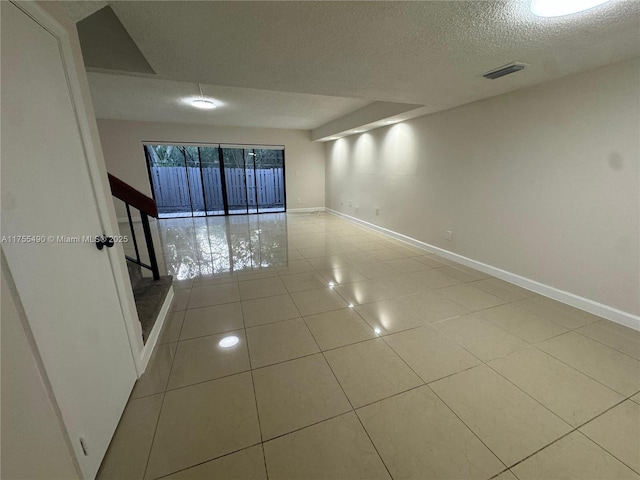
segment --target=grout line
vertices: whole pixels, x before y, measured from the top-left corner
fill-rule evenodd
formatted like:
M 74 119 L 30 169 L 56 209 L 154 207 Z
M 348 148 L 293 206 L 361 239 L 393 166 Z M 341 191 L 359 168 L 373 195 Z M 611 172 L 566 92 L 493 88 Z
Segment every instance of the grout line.
M 252 363 L 246 324 L 244 320 L 244 312 L 241 301 L 241 307 L 242 317 L 244 329 L 244 335 L 247 346 L 247 355 L 249 363 L 252 385 L 253 389 L 254 401 L 258 423 L 259 432 L 260 436 L 260 441 L 262 452 L 263 461 L 264 465 L 266 478 L 269 480 L 269 476 L 266 459 L 266 456 L 264 448 L 264 441 L 260 417 L 260 412 L 258 404 L 256 389 L 252 365 Z
M 349 410 L 326 418 L 321 420 L 316 421 L 312 423 L 275 436 L 264 440 L 263 445 L 272 441 L 289 435 L 295 433 L 299 432 L 308 428 L 316 426 L 323 423 L 354 412 L 353 410 Z
M 471 370 L 480 366 L 484 363 L 480 360 L 477 361 L 481 362 L 477 364 L 469 367 L 467 367 L 461 370 L 444 376 L 430 381 L 425 384 L 430 385 L 434 383 L 442 380 L 447 379 L 458 374 Z
M 389 475 L 389 477 L 393 479 L 393 477 L 386 463 L 379 452 L 377 447 L 371 438 L 368 432 L 364 426 L 360 418 L 357 414 L 351 400 L 348 396 L 338 378 L 333 368 L 330 363 L 327 359 L 325 354 L 320 347 L 318 343 L 303 317 L 303 319 L 315 342 L 322 355 L 325 362 L 329 368 L 334 378 L 341 390 L 344 396 L 347 400 L 351 408 L 351 412 L 355 415 L 363 430 L 367 436 L 370 442 L 379 458 L 386 470 Z
M 634 360 L 640 362 L 640 359 L 633 356 L 615 347 L 605 343 L 597 339 L 588 336 L 579 331 L 583 328 L 593 324 L 589 324 L 577 328 L 572 330 L 571 331 L 581 335 L 586 338 L 599 344 L 609 348 Z M 619 335 L 614 333 L 614 335 L 619 336 Z M 620 338 L 625 338 L 624 336 Z M 609 321 L 604 319 L 602 320 Z M 595 323 L 597 322 L 592 322 Z
M 206 464 L 207 463 L 224 458 L 239 452 L 255 447 L 259 445 L 262 446 L 262 441 L 254 444 L 244 447 L 222 455 L 208 459 L 203 461 L 189 466 L 169 473 L 161 476 L 162 477 L 156 477 L 151 480 L 159 480 L 183 471 Z
M 566 362 L 562 359 L 544 350 L 538 346 L 545 341 L 536 344 L 532 344 L 531 346 L 548 355 L 567 366 L 592 380 L 601 385 L 618 394 L 619 395 L 624 396 L 626 395 L 616 390 L 612 387 L 593 377 L 589 374 Z M 564 333 L 552 338 L 556 338 L 570 333 L 572 332 L 566 332 Z
M 456 417 L 485 447 L 490 452 L 491 452 L 498 461 L 508 468 L 508 466 L 502 460 L 483 440 L 467 423 L 462 420 L 459 416 L 453 409 L 453 408 L 448 405 L 428 383 L 427 386 L 431 391 Z
M 582 435 L 590 441 L 599 446 L 598 444 L 581 432 L 579 430 L 584 424 L 579 427 L 574 428 L 568 432 L 562 435 L 553 441 L 549 443 L 530 454 L 518 461 L 514 463 L 507 468 L 511 469 L 520 464 L 539 453 L 547 448 L 563 439 L 568 436 L 576 432 Z M 621 404 L 623 402 L 620 402 L 587 422 L 585 424 L 590 422 L 613 408 Z M 602 447 L 600 447 L 608 453 L 613 456 L 610 452 Z
M 176 350 L 172 357 L 171 364 L 169 369 L 169 373 L 163 394 L 162 402 L 156 423 L 146 462 L 143 475 L 143 480 L 146 476 L 147 472 L 151 455 L 155 441 L 160 421 L 164 407 L 167 391 L 168 384 L 170 379 L 178 349 L 176 344 Z M 180 331 L 178 335 L 179 339 L 184 325 L 184 315 L 182 321 L 180 328 Z M 155 345 L 153 355 L 158 346 L 159 345 Z M 189 300 L 187 299 L 187 305 Z M 165 327 L 169 327 L 166 324 Z M 164 332 L 160 332 L 161 334 Z M 189 296 L 190 298 L 190 291 Z
M 489 364 L 491 362 L 484 362 L 484 366 L 485 365 L 492 371 L 512 385 L 531 399 L 536 403 L 540 405 L 548 411 L 554 416 L 573 429 L 573 425 L 563 418 L 558 414 L 553 411 L 548 407 L 534 397 L 528 392 L 512 381 L 507 377 L 503 375 L 497 370 Z
M 603 412 L 597 417 L 586 422 L 579 427 L 576 428 L 577 431 L 590 441 L 592 442 L 615 458 L 621 463 L 626 466 L 632 471 L 640 474 L 640 471 L 633 467 L 632 467 L 620 458 L 614 453 L 608 450 L 605 446 L 601 445 L 594 439 L 590 437 L 579 429 L 590 423 L 599 417 L 607 413 L 611 410 L 630 400 L 628 398 L 615 405 Z
M 542 406 L 549 411 L 555 416 L 570 427 L 573 428 L 573 426 L 563 419 L 558 415 L 543 404 L 534 398 L 532 396 L 510 380 L 504 376 L 499 372 L 489 365 L 489 362 L 496 360 L 499 358 L 503 358 L 513 353 L 524 350 L 523 349 L 519 349 L 515 351 L 500 357 L 490 360 L 486 362 L 480 359 L 474 355 L 469 351 L 463 345 L 451 338 L 442 331 L 438 330 L 442 334 L 450 340 L 458 345 L 470 354 L 479 360 L 481 364 L 462 370 L 465 371 L 470 370 L 474 368 L 484 365 L 490 369 L 502 378 L 509 382 L 516 388 L 532 399 L 533 401 Z M 480 438 L 457 414 L 437 393 L 432 387 L 431 389 L 431 384 L 438 381 L 443 379 L 439 379 L 439 380 L 435 380 L 431 382 L 427 383 L 427 385 L 442 402 L 452 411 L 469 430 L 473 432 L 488 449 L 504 464 L 504 463 Z M 564 435 L 550 443 L 540 449 L 541 450 L 554 443 L 558 440 L 566 435 Z M 529 457 L 525 458 L 515 464 L 507 467 L 509 470 L 513 466 Z M 448 378 L 452 376 L 462 372 L 457 372 L 453 374 L 442 378 Z M 568 434 L 580 427 L 577 427 L 566 434 Z M 562 334 L 568 333 L 567 331 Z M 534 346 L 533 344 L 528 346 Z M 583 372 L 578 372 L 581 373 Z M 598 417 L 593 417 L 596 418 Z M 589 422 L 584 422 L 587 423 Z M 534 454 L 530 455 L 531 456 Z
M 431 326 L 444 335 L 456 344 L 460 346 L 463 350 L 468 351 L 464 346 L 452 339 L 438 328 L 435 325 L 451 319 L 445 319 L 439 320 L 435 322 L 426 322 L 422 325 L 417 327 L 413 327 L 395 332 L 391 332 L 380 335 L 376 335 L 376 337 L 345 345 L 325 350 L 320 349 L 320 348 L 315 337 L 309 328 L 304 315 L 300 315 L 311 334 L 316 344 L 320 350 L 320 352 L 327 363 L 343 392 L 346 398 L 348 399 L 352 409 L 351 411 L 356 412 L 348 397 L 344 391 L 344 389 L 338 380 L 329 363 L 326 358 L 323 352 L 333 350 L 338 348 L 342 348 L 356 344 L 361 343 L 372 340 L 376 338 L 382 338 L 386 345 L 390 347 L 395 354 L 399 356 L 406 365 L 415 373 L 416 373 L 396 351 L 386 342 L 385 337 L 393 334 L 424 327 L 425 326 Z M 353 235 L 333 236 L 328 236 L 328 238 L 333 238 L 337 239 L 335 246 L 340 244 L 339 242 L 345 243 L 343 244 L 348 245 L 352 245 L 356 248 L 360 248 L 355 245 L 355 243 L 359 243 L 383 241 L 388 242 L 393 245 L 390 247 L 382 247 L 379 249 L 388 248 L 393 248 L 397 247 L 396 242 L 387 239 L 381 235 L 375 235 L 380 238 L 369 240 L 363 240 L 360 242 L 347 242 L 340 239 L 347 238 L 353 236 L 365 235 L 369 234 L 367 229 L 363 228 L 359 228 L 359 230 L 367 233 L 355 233 L 355 230 Z M 358 266 L 351 264 L 347 263 L 347 265 L 328 267 L 324 265 L 320 268 L 316 268 L 312 263 L 313 270 L 306 272 L 296 272 L 296 273 L 276 271 L 276 275 L 281 278 L 281 277 L 289 275 L 294 275 L 300 273 L 314 273 L 320 275 L 319 270 L 324 270 L 322 271 L 338 268 L 350 268 L 354 270 L 360 274 L 366 277 L 358 268 Z M 558 441 L 566 436 L 602 415 L 612 409 L 616 407 L 625 401 L 629 399 L 638 393 L 637 392 L 629 396 L 628 396 L 613 406 L 606 410 L 602 412 L 598 415 L 575 428 L 568 433 L 562 436 L 523 459 L 513 465 L 514 466 L 520 463 L 530 457 L 534 455 L 540 451 Z M 504 378 L 509 382 L 513 384 L 513 385 L 531 398 L 536 402 L 540 404 L 545 408 L 550 411 L 547 407 L 536 400 L 530 395 L 512 382 L 507 378 L 503 376 L 485 362 L 479 359 L 480 365 L 486 365 L 493 371 L 497 373 L 500 377 Z M 196 280 L 192 280 L 190 288 L 180 289 L 181 290 L 189 290 L 189 297 L 187 300 L 187 308 L 189 303 L 191 294 L 193 288 L 197 288 L 211 286 L 219 286 L 215 284 L 213 285 L 200 285 L 196 286 Z M 156 423 L 156 429 L 154 432 L 154 436 L 152 441 L 152 445 L 150 449 L 149 457 L 147 459 L 147 464 L 145 467 L 145 475 L 148 466 L 148 462 L 155 438 L 155 434 L 156 435 L 160 417 L 162 413 L 162 409 L 164 402 L 165 397 L 163 396 L 162 404 L 160 413 L 158 417 L 158 421 Z M 406 393 L 406 392 L 417 388 L 421 388 L 426 385 L 423 384 L 413 388 L 384 398 L 363 406 L 357 408 L 362 408 L 366 406 L 371 404 L 380 402 L 392 397 Z M 293 432 L 288 432 L 282 435 L 273 438 L 278 438 L 303 429 L 313 426 L 341 415 L 345 415 L 344 413 L 315 423 L 292 431 Z M 329 257 L 333 256 L 340 257 L 341 255 L 346 256 L 350 253 L 336 253 L 329 251 L 322 257 Z M 541 342 L 538 342 L 538 344 L 551 339 L 565 334 L 571 331 L 575 331 L 580 328 L 584 327 L 586 325 L 582 325 L 574 329 L 568 329 L 568 331 L 550 338 L 546 339 Z M 499 326 L 495 324 L 489 320 L 482 317 L 480 317 L 484 320 L 490 323 L 500 330 L 502 330 L 511 335 L 513 335 L 517 338 L 520 338 L 512 333 L 505 330 Z M 304 355 L 305 356 L 287 360 L 259 368 L 265 368 L 282 363 L 284 363 L 306 357 L 311 355 Z M 318 225 L 327 225 L 331 222 L 328 222 L 328 215 L 326 218 L 323 214 L 321 222 L 320 217 L 317 222 Z M 578 333 L 591 340 L 613 349 L 613 350 L 618 351 L 617 349 L 608 345 L 586 336 L 579 332 Z M 446 264 L 448 265 L 443 265 L 439 267 L 430 267 L 420 271 L 442 268 L 450 267 L 455 268 L 455 265 L 450 265 Z M 393 259 L 380 260 L 376 259 L 375 261 L 370 263 L 384 264 L 387 265 L 387 262 L 393 261 Z M 487 278 L 483 278 L 457 284 L 458 285 L 463 285 L 470 284 L 484 280 Z M 584 375 L 590 378 L 593 378 L 581 371 L 567 364 L 560 359 L 557 360 Z M 319 314 L 328 313 L 333 311 L 342 310 L 343 308 L 337 309 L 333 309 L 326 312 L 320 312 L 311 314 L 305 316 L 308 317 Z M 417 291 L 419 292 L 414 292 L 410 294 L 402 295 L 386 300 L 391 300 L 408 296 L 413 294 L 420 293 L 425 293 L 421 291 Z M 462 372 L 457 372 L 455 373 L 430 382 L 426 384 L 428 386 L 432 383 L 457 374 Z M 517 302 L 521 300 L 508 301 L 501 297 L 497 297 L 506 302 L 500 305 L 512 304 Z M 352 309 L 366 324 L 370 326 L 368 322 L 364 319 L 360 313 L 354 309 Z M 475 314 L 482 311 L 497 307 L 493 306 L 485 309 L 478 310 L 478 311 L 470 312 L 467 314 Z M 440 287 L 435 289 L 428 288 L 424 291 L 433 291 L 437 294 L 437 290 L 447 287 Z M 246 327 L 246 324 L 244 322 L 244 312 L 243 315 L 243 320 L 245 336 L 245 340 L 247 338 L 246 334 L 247 328 L 253 328 L 251 327 Z M 272 322 L 258 326 L 264 326 L 269 325 L 273 323 L 279 323 L 288 320 L 292 319 L 281 320 L 276 322 Z M 410 274 L 416 272 L 402 272 L 398 271 L 398 273 L 402 275 L 409 276 Z M 427 255 L 426 253 L 407 257 L 402 258 L 413 258 Z M 523 339 L 521 339 L 531 346 L 540 350 L 536 345 L 529 342 Z M 348 303 L 349 302 L 345 298 L 340 292 L 335 289 L 340 297 Z M 373 302 L 369 302 L 366 304 L 358 304 L 358 306 L 370 304 L 380 302 L 380 300 L 377 300 Z M 305 231 L 304 224 L 301 224 L 300 229 L 300 234 Z M 351 283 L 358 283 L 356 282 L 347 282 L 340 284 L 335 285 L 340 286 L 347 285 Z M 377 280 L 384 278 L 382 277 L 379 278 L 366 278 L 368 279 L 363 281 Z M 321 231 L 315 233 L 327 235 L 327 230 Z M 247 342 L 247 353 L 249 356 L 249 362 L 250 360 L 250 352 L 248 346 L 248 340 Z M 259 417 L 259 413 L 257 405 L 257 398 L 255 398 L 256 402 L 256 409 L 258 413 L 258 420 L 260 423 Z M 370 255 L 371 250 L 366 251 L 359 249 L 364 253 Z M 265 470 L 266 468 L 266 460 L 264 451 L 263 447 L 263 457 L 265 460 Z M 173 367 L 173 362 L 175 359 L 175 354 L 174 356 L 170 370 L 170 374 Z M 235 281 L 236 284 L 238 284 L 242 281 L 236 278 Z M 258 370 L 251 368 L 250 373 L 251 371 L 252 379 L 253 381 L 253 370 Z M 508 467 L 508 468 L 499 473 L 499 474 L 509 470 L 512 467 Z M 475 368 L 479 365 L 475 365 L 477 366 L 470 367 L 462 371 L 468 370 L 472 368 Z M 184 316 L 183 318 L 183 323 L 180 328 L 181 332 L 184 325 Z M 167 392 L 173 390 L 166 390 L 162 392 L 165 396 Z M 440 399 L 447 407 L 451 410 L 444 400 Z M 434 390 L 430 388 L 438 398 L 440 398 Z M 310 259 L 304 258 L 307 263 L 310 263 Z M 301 247 L 304 248 L 322 248 L 320 247 Z M 261 440 L 262 438 L 262 433 L 261 426 L 260 429 Z M 255 382 L 254 384 L 254 398 L 255 396 Z M 275 277 L 264 277 L 266 279 L 273 278 Z M 468 427 L 472 432 L 475 436 L 475 432 Z M 485 293 L 492 295 L 491 293 L 482 291 Z M 261 297 L 259 298 L 267 298 L 271 296 Z M 475 358 L 477 357 L 469 352 L 469 353 Z M 623 352 L 618 352 L 620 353 L 629 356 Z M 206 381 L 213 381 L 218 379 L 208 380 Z M 594 379 L 592 379 L 599 383 L 602 383 Z M 369 436 L 369 438 L 373 445 L 373 442 Z M 424 382 L 419 375 L 417 376 Z M 539 315 L 537 315 L 541 318 L 545 318 Z M 317 355 L 317 353 L 313 353 L 312 355 Z M 241 372 L 236 373 L 232 375 L 236 375 Z M 611 388 L 605 385 L 605 386 L 611 390 Z M 365 428 L 365 431 L 368 436 L 368 433 Z M 315 258 L 323 258 L 321 257 L 312 257 Z M 393 268 L 393 266 L 389 265 L 390 268 Z M 347 224 L 350 222 L 342 222 Z M 207 308 L 206 307 L 197 307 L 200 308 Z M 555 413 L 551 412 L 559 418 Z M 361 421 L 360 422 L 363 428 L 364 428 Z M 261 443 L 262 444 L 265 442 L 262 440 Z M 562 314 L 562 311 L 557 313 Z M 374 443 L 374 449 L 375 447 L 377 452 L 377 450 Z M 299 227 L 293 226 L 297 229 Z M 200 337 L 193 337 L 196 338 L 202 338 Z M 479 440 L 484 444 L 481 439 Z M 365 263 L 360 265 L 366 265 Z M 250 278 L 245 280 L 251 280 Z M 232 281 L 227 283 L 233 283 Z M 242 301 L 240 301 L 240 302 L 242 306 Z M 220 334 L 218 333 L 210 335 Z M 223 376 L 218 378 L 224 378 Z M 188 386 L 183 387 L 178 388 L 184 388 Z M 233 303 L 231 302 L 225 302 L 228 303 Z M 459 318 L 457 317 L 451 317 L 454 318 Z M 542 351 L 546 354 L 547 352 Z M 200 383 L 205 383 L 203 382 L 197 382 Z M 143 397 L 137 397 L 140 398 L 145 398 Z M 335 223 L 334 221 L 330 223 Z M 309 291 L 308 289 L 304 291 Z M 217 305 L 222 305 L 221 303 Z M 555 321 L 551 323 L 556 323 Z M 561 327 L 566 328 L 561 325 Z M 208 336 L 207 334 L 203 336 Z M 633 356 L 629 358 L 634 358 Z M 358 417 L 359 421 L 361 419 Z M 249 448 L 248 446 L 244 448 Z M 201 463 L 206 463 L 205 461 Z M 565 421 L 561 419 L 563 422 Z M 588 439 L 592 441 L 594 440 Z M 168 385 L 168 378 L 167 383 Z M 344 307 L 345 308 L 349 307 Z M 225 332 L 220 332 L 221 333 Z
M 489 480 L 493 480 L 500 476 L 501 475 L 507 472 L 511 473 L 516 479 L 515 474 L 508 469 L 510 468 L 507 468 L 501 471 L 489 478 Z
M 546 409 L 548 410 L 554 415 L 571 427 L 571 430 L 565 434 L 561 436 L 537 450 L 533 453 L 524 458 L 517 462 L 512 465 L 509 465 L 508 468 L 509 470 L 514 466 L 533 456 L 534 455 L 544 449 L 568 435 L 581 428 L 592 421 L 616 407 L 618 406 L 627 400 L 630 400 L 631 397 L 635 395 L 635 393 L 625 398 L 608 408 L 601 412 L 597 415 L 574 428 L 573 425 L 570 424 L 565 420 L 560 417 L 543 404 L 530 395 L 529 393 L 525 391 L 517 385 L 512 382 L 512 381 L 505 377 L 503 375 L 488 364 L 490 362 L 498 359 L 498 358 L 502 358 L 516 352 L 521 351 L 524 349 L 520 349 L 503 356 L 503 357 L 499 357 L 491 360 L 487 362 L 481 361 L 483 360 L 477 359 L 482 363 L 480 364 L 485 365 L 493 371 L 513 385 L 519 390 L 523 392 L 523 393 L 531 398 L 537 403 L 541 405 Z M 559 359 L 556 360 L 558 360 L 569 367 L 573 370 L 574 370 L 590 378 L 592 378 L 582 372 L 576 369 L 570 365 L 566 364 Z M 621 395 L 620 393 L 601 383 L 594 379 L 592 380 L 594 380 L 607 388 L 615 393 Z M 480 365 L 476 365 L 462 371 L 466 371 L 475 368 L 476 368 Z M 453 374 L 442 378 L 447 378 L 462 372 L 457 372 Z M 428 385 L 429 386 L 433 383 L 439 380 L 435 380 L 426 384 Z M 613 456 L 615 456 L 614 455 L 603 447 L 600 448 L 602 448 Z M 559 335 L 557 336 L 560 336 L 570 332 L 565 332 Z M 535 345 L 531 344 L 530 347 L 534 347 L 535 349 Z M 460 345 L 460 346 L 466 350 L 465 346 Z M 545 354 L 547 352 L 541 351 Z M 441 400 L 446 404 L 442 398 Z M 440 333 L 444 334 L 444 331 Z M 449 339 L 453 341 L 455 340 L 451 339 Z M 435 391 L 433 392 L 437 395 Z M 445 334 L 445 336 L 449 337 Z M 471 429 L 467 426 L 467 428 Z M 596 443 L 595 440 L 594 443 Z
M 251 372 L 250 366 L 248 369 L 236 372 L 205 380 L 199 381 L 186 385 L 182 385 L 178 387 L 171 388 L 167 388 L 164 392 L 166 393 L 184 389 L 190 387 L 200 385 L 206 383 L 224 379 L 234 376 L 243 374 Z

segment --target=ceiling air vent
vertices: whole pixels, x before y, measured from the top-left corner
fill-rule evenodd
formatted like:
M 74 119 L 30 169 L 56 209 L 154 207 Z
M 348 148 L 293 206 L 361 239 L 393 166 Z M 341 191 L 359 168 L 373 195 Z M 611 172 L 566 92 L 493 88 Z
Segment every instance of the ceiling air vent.
M 483 74 L 484 78 L 493 80 L 522 70 L 526 67 L 526 64 L 518 62 L 514 62 L 509 64 L 508 64 L 489 71 Z

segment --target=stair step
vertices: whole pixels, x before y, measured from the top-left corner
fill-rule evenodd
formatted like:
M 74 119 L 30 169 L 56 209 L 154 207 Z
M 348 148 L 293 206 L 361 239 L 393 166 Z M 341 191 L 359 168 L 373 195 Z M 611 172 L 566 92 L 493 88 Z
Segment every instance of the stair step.
M 142 267 L 135 263 L 127 259 L 126 261 L 129 275 L 131 280 L 131 286 L 135 289 L 138 284 L 143 278 L 142 271 Z
M 139 319 L 141 323 L 143 339 L 145 343 L 158 317 L 160 311 L 165 301 L 167 295 L 172 284 L 172 276 L 169 275 L 165 276 L 161 276 L 159 280 L 155 281 L 150 278 L 141 278 L 134 287 L 134 296 Z

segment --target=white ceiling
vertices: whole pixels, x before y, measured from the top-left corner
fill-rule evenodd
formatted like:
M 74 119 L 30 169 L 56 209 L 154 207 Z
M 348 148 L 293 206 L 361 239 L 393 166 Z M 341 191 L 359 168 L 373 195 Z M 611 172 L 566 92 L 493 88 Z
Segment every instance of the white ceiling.
M 287 126 L 297 122 L 298 128 L 312 128 L 372 101 L 400 102 L 425 105 L 425 112 L 437 111 L 640 55 L 640 0 L 616 0 L 581 14 L 559 18 L 537 18 L 529 12 L 529 0 L 485 1 L 262 2 L 218 2 L 126 1 L 109 3 L 160 79 L 191 83 L 160 82 L 157 86 L 137 78 L 91 75 L 98 116 L 165 118 L 173 111 L 173 116 L 200 122 L 209 118 L 170 103 L 179 91 L 188 91 L 197 82 L 213 85 L 259 89 L 246 91 L 207 87 L 214 97 L 227 96 L 229 121 L 225 121 L 220 110 L 220 123 L 257 126 Z M 530 64 L 526 70 L 492 82 L 479 76 L 484 71 L 514 61 Z M 352 102 L 297 94 L 359 98 Z M 159 98 L 143 92 L 147 90 L 157 91 Z M 235 114 L 231 103 L 241 101 Z M 167 103 L 163 106 L 155 105 L 160 98 Z
M 98 0 L 91 1 L 67 1 L 61 2 L 66 13 L 75 23 L 83 19 L 108 5 L 106 1 Z
M 221 86 L 202 85 L 204 96 L 213 100 L 218 107 L 214 110 L 197 110 L 188 101 L 200 97 L 197 83 L 164 80 L 90 72 L 88 78 L 95 111 L 98 118 L 233 126 L 299 129 L 312 129 L 369 104 L 368 100 L 262 90 Z

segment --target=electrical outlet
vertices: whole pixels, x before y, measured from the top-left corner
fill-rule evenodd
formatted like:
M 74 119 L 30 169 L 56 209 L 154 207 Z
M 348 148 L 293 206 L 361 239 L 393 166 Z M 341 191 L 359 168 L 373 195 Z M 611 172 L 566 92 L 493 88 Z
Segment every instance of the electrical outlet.
M 379 207 L 376 207 L 375 210 L 375 215 L 378 216 L 379 214 Z
M 451 241 L 452 240 L 453 232 L 451 231 L 446 231 L 446 233 L 445 237 L 447 241 Z
M 297 198 L 297 203 L 300 204 L 302 203 L 301 198 Z
M 349 201 L 349 205 L 351 208 L 352 204 L 352 202 L 350 199 Z
M 340 205 L 343 206 L 344 204 L 344 200 L 342 199 L 340 199 Z

